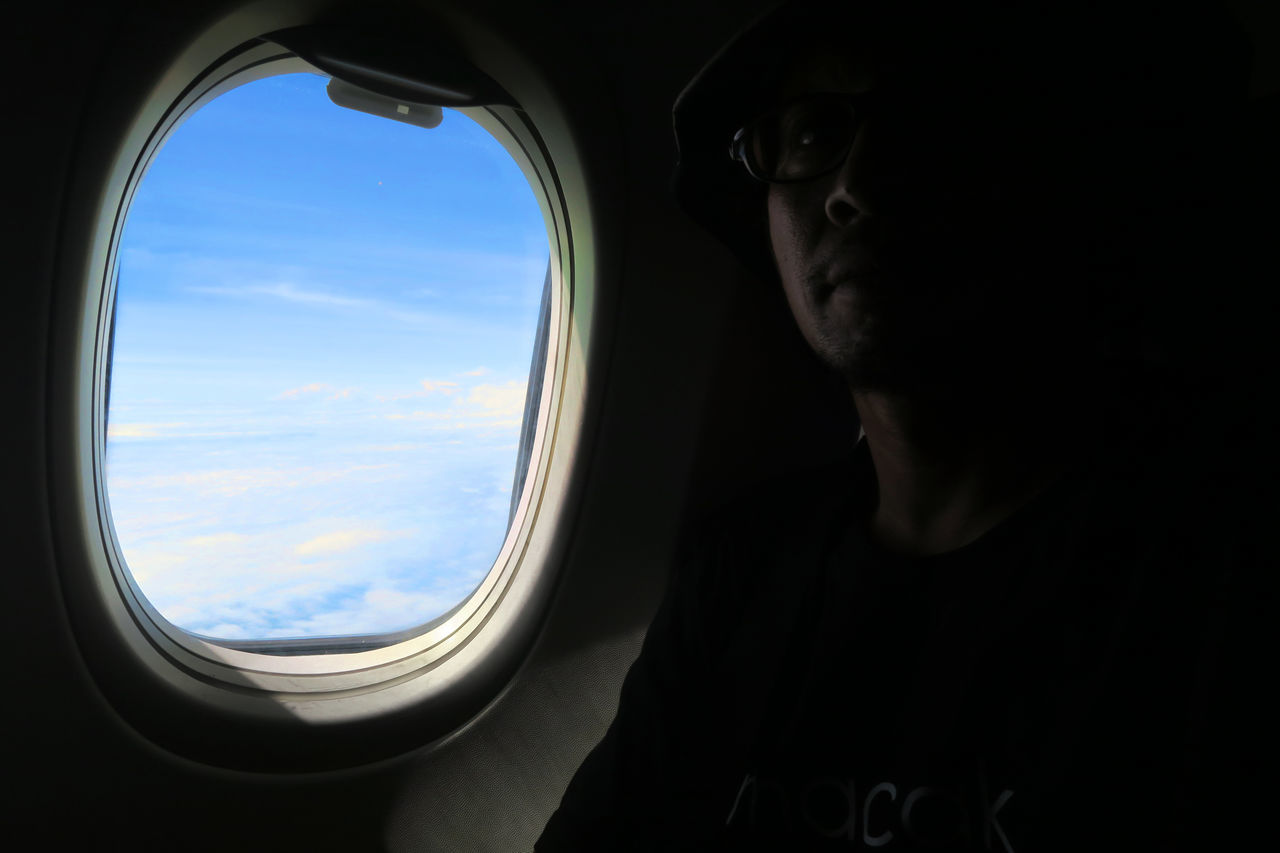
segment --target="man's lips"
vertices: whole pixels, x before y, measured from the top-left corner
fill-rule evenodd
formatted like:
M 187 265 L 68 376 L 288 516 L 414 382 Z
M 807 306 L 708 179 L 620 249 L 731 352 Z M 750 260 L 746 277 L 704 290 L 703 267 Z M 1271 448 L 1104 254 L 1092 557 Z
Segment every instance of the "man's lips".
M 867 278 L 884 273 L 886 254 L 881 231 L 869 222 L 853 224 L 841 235 L 844 239 L 819 255 L 815 268 L 823 272 L 827 281 L 833 284 Z
M 818 247 L 811 269 L 810 283 L 816 295 L 824 299 L 837 289 L 855 289 L 864 294 L 882 290 L 890 278 L 899 276 L 903 270 L 904 250 L 902 224 L 879 217 L 862 216 L 837 233 L 830 234 L 831 243 Z
M 870 251 L 865 248 L 843 251 L 838 259 L 824 267 L 819 267 L 819 274 L 814 278 L 819 296 L 827 296 L 839 288 L 856 288 L 863 289 L 876 286 L 878 281 L 883 278 L 883 269 Z

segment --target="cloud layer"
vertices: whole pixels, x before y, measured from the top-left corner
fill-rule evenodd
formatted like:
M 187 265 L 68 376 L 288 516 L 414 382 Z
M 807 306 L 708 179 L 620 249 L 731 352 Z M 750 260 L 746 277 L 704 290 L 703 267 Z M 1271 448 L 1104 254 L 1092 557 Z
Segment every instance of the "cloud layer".
M 115 527 L 126 563 L 144 593 L 168 620 L 194 633 L 227 640 L 387 633 L 425 623 L 459 603 L 487 573 L 504 539 L 525 386 L 523 380 L 488 381 L 497 371 L 482 367 L 450 377 L 431 377 L 379 394 L 357 390 L 339 395 L 338 383 L 318 381 L 296 385 L 268 398 L 258 418 L 241 416 L 218 431 L 191 421 L 152 421 L 118 425 L 109 432 L 107 488 Z M 434 409 L 409 408 L 433 400 Z

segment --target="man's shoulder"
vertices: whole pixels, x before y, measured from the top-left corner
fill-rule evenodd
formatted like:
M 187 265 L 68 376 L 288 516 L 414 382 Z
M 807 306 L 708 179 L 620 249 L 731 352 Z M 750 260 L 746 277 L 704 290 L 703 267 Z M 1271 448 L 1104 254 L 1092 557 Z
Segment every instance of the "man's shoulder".
M 734 550 L 743 550 L 759 554 L 775 548 L 787 549 L 822 536 L 848 524 L 868 486 L 868 473 L 853 459 L 844 458 L 776 473 L 740 485 L 693 518 L 686 528 L 687 541 L 705 546 L 712 543 Z
M 686 528 L 681 559 L 677 561 L 673 580 L 683 597 L 692 596 L 700 613 L 716 612 L 731 624 L 756 618 L 758 607 L 772 614 L 797 609 L 855 518 L 860 475 L 857 465 L 842 460 L 772 475 L 741 486 L 710 509 L 695 516 Z

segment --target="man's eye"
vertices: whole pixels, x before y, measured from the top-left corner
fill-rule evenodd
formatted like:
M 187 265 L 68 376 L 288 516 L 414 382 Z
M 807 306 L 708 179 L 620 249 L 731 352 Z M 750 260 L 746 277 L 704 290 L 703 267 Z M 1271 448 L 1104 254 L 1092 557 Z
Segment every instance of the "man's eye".
M 793 153 L 805 153 L 823 148 L 830 145 L 834 136 L 833 128 L 827 125 L 815 123 L 808 123 L 795 125 L 786 136 L 786 148 Z
M 795 104 L 778 114 L 768 136 L 773 142 L 768 148 L 769 156 L 763 159 L 772 164 L 767 170 L 784 179 L 798 179 L 821 172 L 849 143 L 853 122 L 848 105 L 841 102 L 814 101 Z

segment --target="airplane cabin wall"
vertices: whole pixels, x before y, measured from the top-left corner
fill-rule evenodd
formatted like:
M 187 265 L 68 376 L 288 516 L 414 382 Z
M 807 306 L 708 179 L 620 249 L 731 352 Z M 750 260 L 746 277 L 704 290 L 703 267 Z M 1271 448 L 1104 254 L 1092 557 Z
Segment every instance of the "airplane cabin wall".
M 317 849 L 509 850 L 530 848 L 569 777 L 611 718 L 618 687 L 660 593 L 708 411 L 721 401 L 706 402 L 728 324 L 723 307 L 742 275 L 728 255 L 691 228 L 664 193 L 674 158 L 669 104 L 700 63 L 762 3 L 661 3 L 629 8 L 567 2 L 545 11 L 535 4 L 465 3 L 467 14 L 522 46 L 568 103 L 592 171 L 615 184 L 592 199 L 599 236 L 596 259 L 609 270 L 597 294 L 598 327 L 609 338 L 588 385 L 599 414 L 584 454 L 584 500 L 546 631 L 515 681 L 477 719 L 445 741 L 375 765 L 308 775 L 251 774 L 202 765 L 158 748 L 115 711 L 83 661 L 62 600 L 48 484 L 50 327 L 70 296 L 53 290 L 67 222 L 89 214 L 91 201 L 71 191 L 86 181 L 73 170 L 101 160 L 102 123 L 132 108 L 185 43 L 240 4 L 218 0 L 182 3 L 112 1 L 93 5 L 58 3 L 27 6 L 8 46 L 9 81 L 21 80 L 7 122 L 20 144 L 8 185 L 17 230 L 10 235 L 9 336 L 10 447 L 22 449 L 5 460 L 11 585 L 3 599 L 7 647 L 14 651 L 5 679 L 4 758 L 9 789 L 0 820 L 11 838 L 32 831 L 38 845 L 121 842 L 137 849 Z

